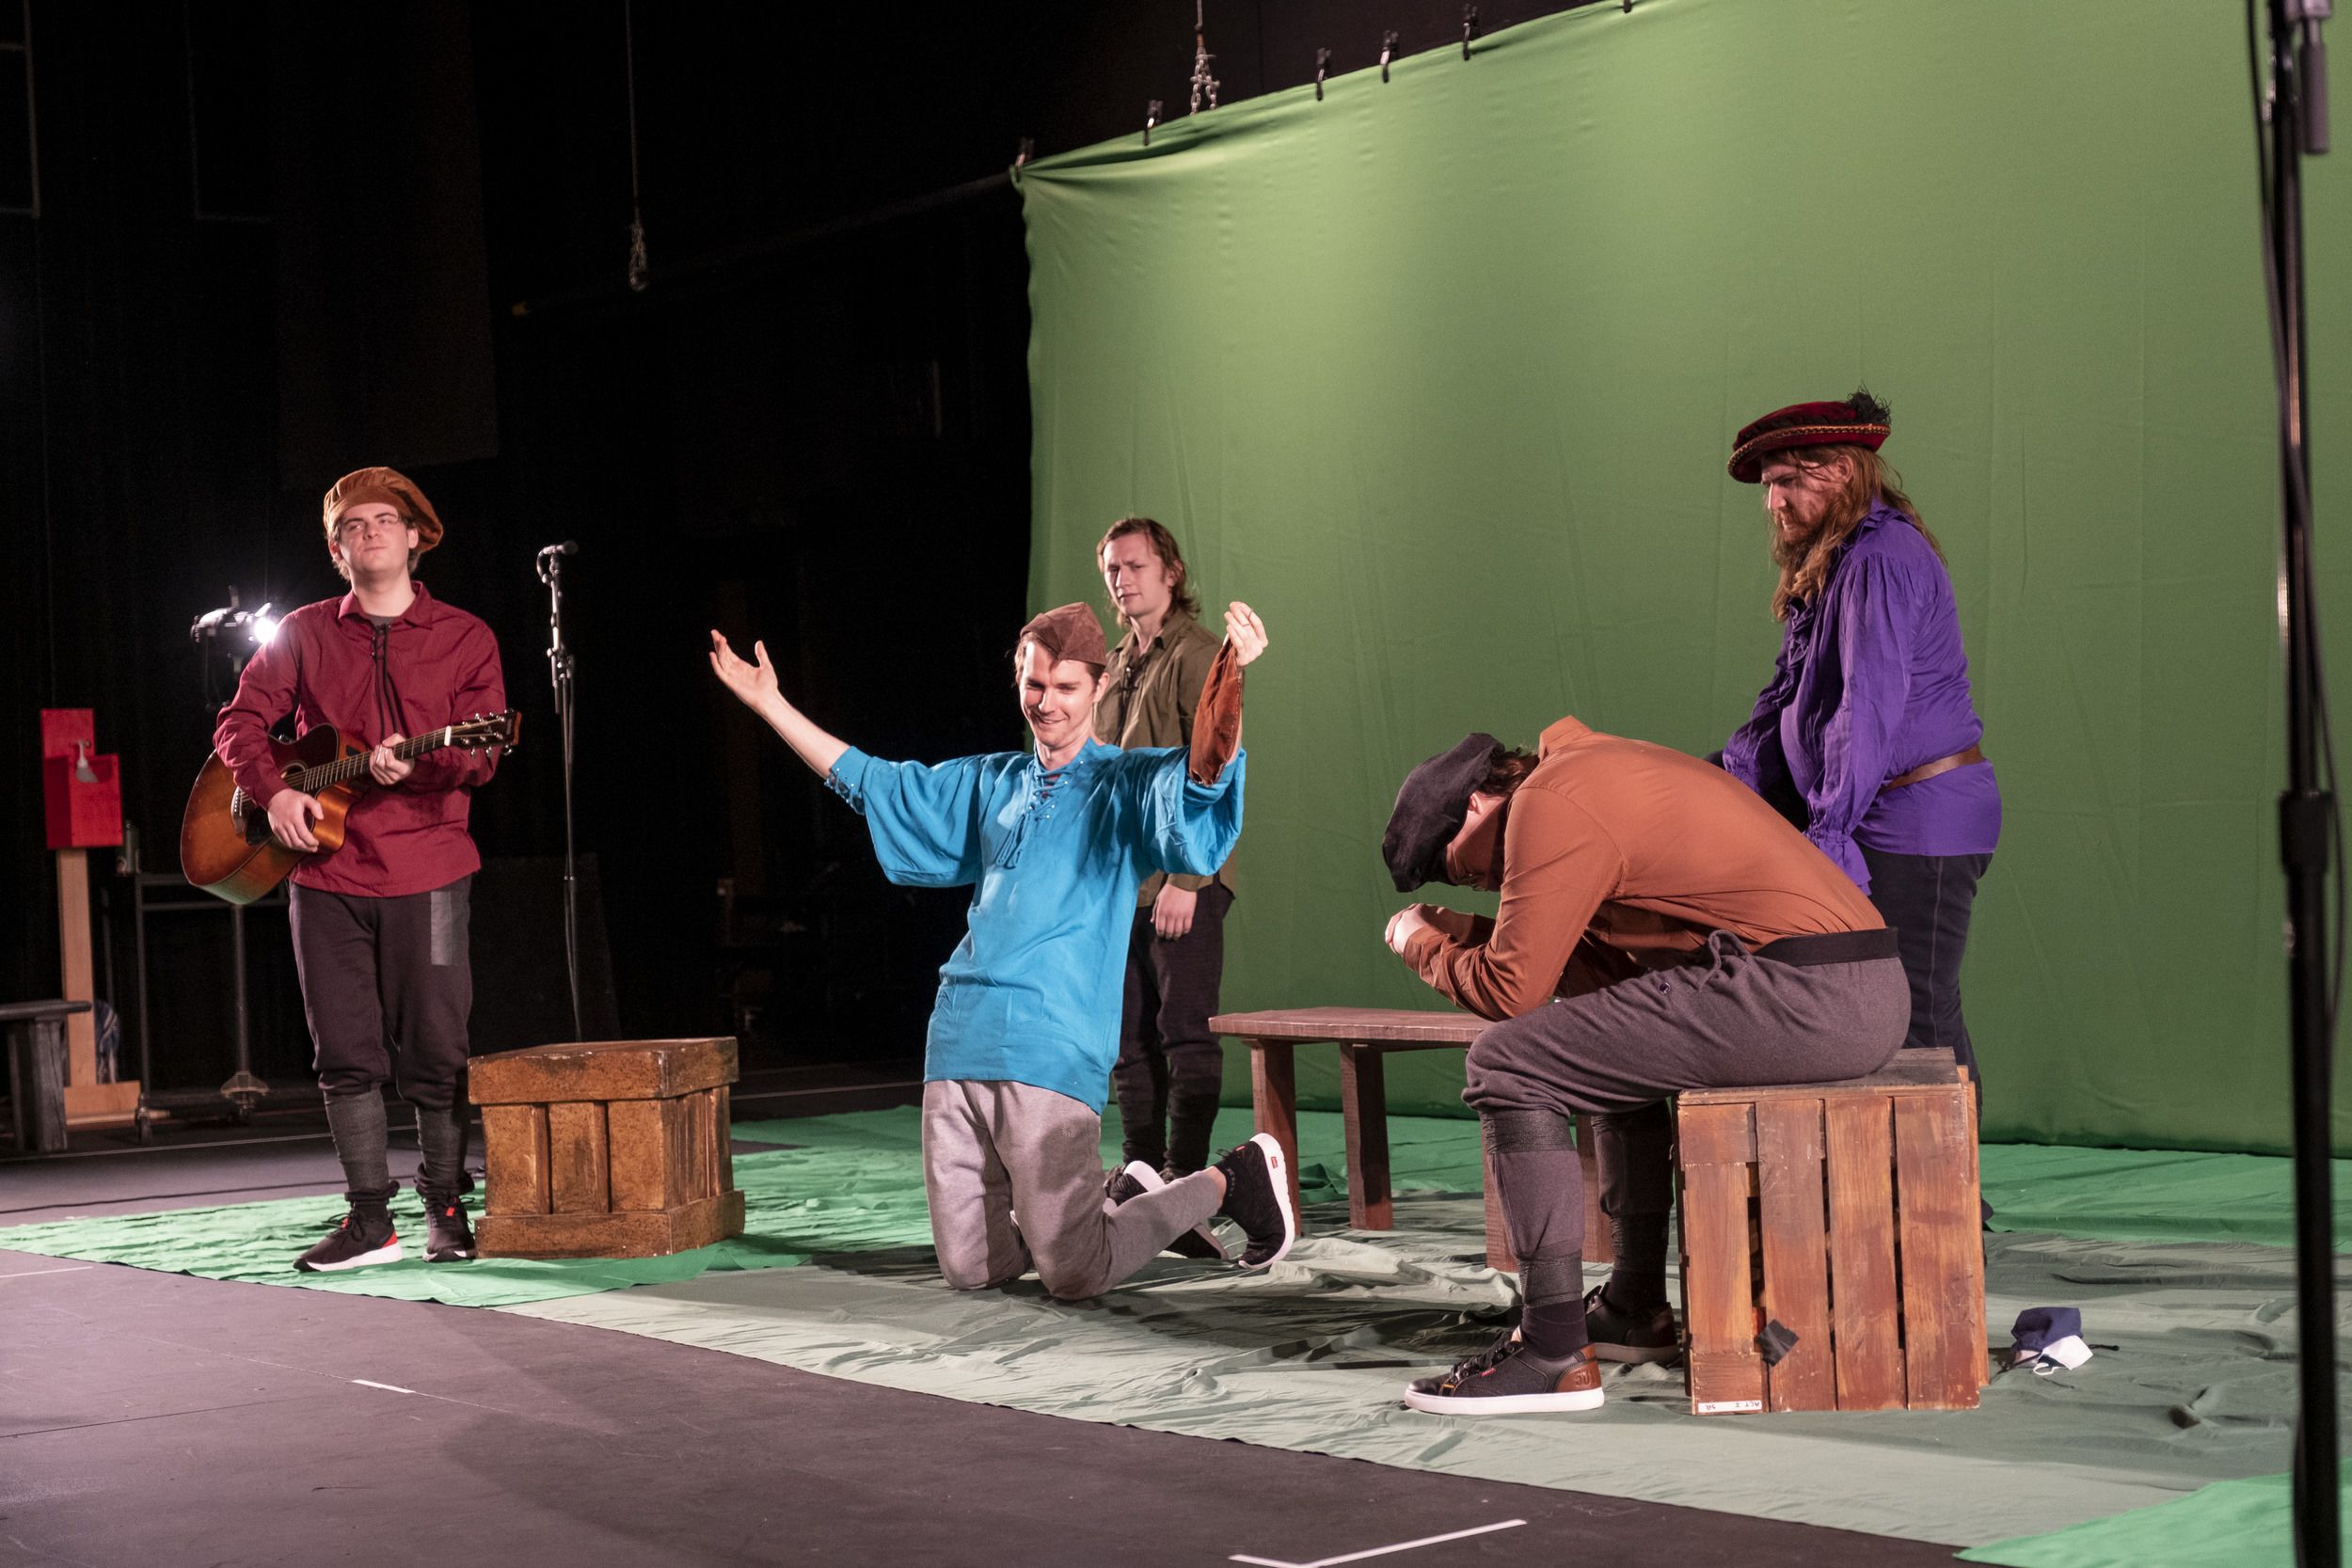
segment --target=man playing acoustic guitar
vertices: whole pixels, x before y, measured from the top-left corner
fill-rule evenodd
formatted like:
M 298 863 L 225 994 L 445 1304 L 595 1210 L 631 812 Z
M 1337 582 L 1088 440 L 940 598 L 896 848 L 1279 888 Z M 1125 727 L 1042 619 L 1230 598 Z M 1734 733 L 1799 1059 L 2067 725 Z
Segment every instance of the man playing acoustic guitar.
M 416 1110 L 421 1156 L 416 1186 L 426 1206 L 428 1261 L 471 1259 L 475 1245 L 460 1195 L 467 1190 L 464 1081 L 472 995 L 469 945 L 469 884 L 481 858 L 468 832 L 470 793 L 496 771 L 497 751 L 437 751 L 405 761 L 393 752 L 407 736 L 506 705 L 496 638 L 481 619 L 435 600 L 410 575 L 419 557 L 441 541 L 443 526 L 419 487 L 391 468 L 367 467 L 345 476 L 326 494 L 322 519 L 329 556 L 351 592 L 294 610 L 248 664 L 215 729 L 216 751 L 283 846 L 310 855 L 291 876 L 291 925 L 317 1069 L 350 1207 L 338 1227 L 294 1261 L 301 1272 L 343 1270 L 401 1259 L 404 1252 L 391 1220 L 383 1084 L 394 1083 Z M 329 724 L 371 750 L 367 771 L 373 783 L 348 810 L 342 847 L 324 854 L 313 830 L 326 808 L 277 775 L 267 740 L 271 725 L 291 713 L 300 733 Z

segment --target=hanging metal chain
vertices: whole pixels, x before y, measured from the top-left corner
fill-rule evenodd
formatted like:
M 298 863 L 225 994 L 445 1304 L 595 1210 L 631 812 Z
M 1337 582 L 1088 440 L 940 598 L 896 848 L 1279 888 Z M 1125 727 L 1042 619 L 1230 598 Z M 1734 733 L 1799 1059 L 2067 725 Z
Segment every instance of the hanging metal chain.
M 627 275 L 628 285 L 633 292 L 644 292 L 649 284 L 649 268 L 641 211 L 638 136 L 634 82 L 633 0 L 624 0 L 632 216 Z
M 1197 114 L 1201 110 L 1204 93 L 1208 108 L 1216 107 L 1218 82 L 1210 72 L 1210 63 L 1216 57 L 1205 49 L 1203 0 L 1196 0 L 1196 54 L 1191 80 L 1190 113 Z

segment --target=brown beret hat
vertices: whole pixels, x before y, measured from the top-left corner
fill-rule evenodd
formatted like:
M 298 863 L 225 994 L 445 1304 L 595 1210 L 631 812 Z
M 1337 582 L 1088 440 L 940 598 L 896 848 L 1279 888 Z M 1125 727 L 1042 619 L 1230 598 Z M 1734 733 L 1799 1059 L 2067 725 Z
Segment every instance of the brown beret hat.
M 387 504 L 398 510 L 419 532 L 419 553 L 430 550 L 441 541 L 444 527 L 421 489 L 411 481 L 392 468 L 372 466 L 342 476 L 326 494 L 323 504 L 323 529 L 331 545 L 342 514 L 361 504 Z
M 1108 663 L 1108 650 L 1102 627 L 1090 607 L 1073 602 L 1041 613 L 1031 619 L 1022 629 L 1015 645 L 1032 639 L 1057 661 L 1076 660 L 1101 668 Z

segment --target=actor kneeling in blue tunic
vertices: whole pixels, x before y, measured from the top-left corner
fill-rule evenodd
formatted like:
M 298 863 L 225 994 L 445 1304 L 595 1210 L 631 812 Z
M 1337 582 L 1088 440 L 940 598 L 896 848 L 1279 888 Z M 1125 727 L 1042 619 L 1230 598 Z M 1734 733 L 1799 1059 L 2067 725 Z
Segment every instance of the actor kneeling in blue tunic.
M 1132 1165 L 1106 1187 L 1100 1157 L 1101 1113 L 1119 1039 L 1128 928 L 1140 882 L 1160 870 L 1206 876 L 1225 861 L 1241 831 L 1246 755 L 1239 751 L 1240 669 L 1265 649 L 1263 623 L 1236 602 L 1191 748 L 1116 750 L 1089 738 L 1108 650 L 1091 610 L 1074 603 L 1036 617 L 1022 630 L 1015 653 L 1018 697 L 1037 747 L 929 766 L 875 759 L 824 732 L 784 698 L 762 643 L 747 664 L 713 631 L 711 663 L 718 677 L 863 816 L 886 876 L 902 886 L 974 886 L 965 936 L 945 965 L 927 1045 L 922 1127 L 927 1192 L 940 1269 L 950 1286 L 970 1290 L 999 1286 L 1034 1268 L 1053 1296 L 1079 1300 L 1111 1288 L 1184 1232 L 1223 1213 L 1246 1233 L 1245 1267 L 1266 1267 L 1285 1254 L 1297 1234 L 1281 1149 L 1262 1133 L 1203 1170 L 1165 1184 L 1149 1167 Z

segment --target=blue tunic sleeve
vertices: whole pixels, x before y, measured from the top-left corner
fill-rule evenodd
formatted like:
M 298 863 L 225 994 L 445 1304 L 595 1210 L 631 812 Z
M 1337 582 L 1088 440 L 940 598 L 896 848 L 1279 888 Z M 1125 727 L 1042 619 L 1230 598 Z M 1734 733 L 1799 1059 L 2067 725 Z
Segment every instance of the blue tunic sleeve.
M 1889 759 L 1909 702 L 1916 612 L 1907 583 L 1890 562 L 1869 558 L 1846 561 L 1835 582 L 1835 656 L 1840 678 L 1838 699 L 1820 727 L 1820 771 L 1806 798 L 1812 818 L 1806 835 L 1867 893 L 1871 885 L 1867 868 L 1852 834 L 1889 777 Z
M 983 868 L 980 825 L 985 757 L 967 757 L 932 766 L 879 760 L 850 747 L 826 777 L 826 784 L 866 819 L 877 857 L 888 880 L 900 885 L 944 887 L 972 884 Z
M 1214 875 L 1231 855 L 1242 831 L 1247 752 L 1239 752 L 1214 786 L 1193 782 L 1188 773 L 1189 748 L 1135 749 L 1121 753 L 1134 808 L 1136 840 L 1147 872 L 1165 871 L 1203 876 Z

